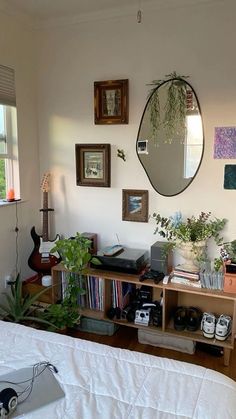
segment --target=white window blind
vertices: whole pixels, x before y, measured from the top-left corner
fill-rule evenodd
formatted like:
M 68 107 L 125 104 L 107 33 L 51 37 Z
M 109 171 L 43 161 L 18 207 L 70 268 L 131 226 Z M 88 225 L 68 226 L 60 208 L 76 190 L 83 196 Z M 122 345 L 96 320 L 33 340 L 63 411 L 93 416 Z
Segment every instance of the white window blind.
M 1 65 L 0 66 L 0 104 L 12 106 L 16 106 L 15 83 L 15 79 L 14 70 L 11 68 Z

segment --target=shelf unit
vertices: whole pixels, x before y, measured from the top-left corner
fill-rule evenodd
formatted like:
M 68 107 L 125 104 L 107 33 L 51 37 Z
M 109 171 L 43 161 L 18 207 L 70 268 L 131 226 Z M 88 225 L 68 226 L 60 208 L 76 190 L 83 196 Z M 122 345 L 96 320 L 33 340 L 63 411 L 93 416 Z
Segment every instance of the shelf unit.
M 81 314 L 93 318 L 102 320 L 111 321 L 117 324 L 138 328 L 142 328 L 161 331 L 172 335 L 199 342 L 220 346 L 224 349 L 224 364 L 229 366 L 230 355 L 231 351 L 234 347 L 234 339 L 236 331 L 236 294 L 226 293 L 222 291 L 188 287 L 170 283 L 165 285 L 161 282 L 157 284 L 150 280 L 143 282 L 139 282 L 139 276 L 135 275 L 102 270 L 98 269 L 89 269 L 87 274 L 104 280 L 104 296 L 103 294 L 104 306 L 102 310 L 81 309 Z M 131 323 L 124 319 L 120 320 L 110 320 L 106 315 L 107 311 L 111 306 L 112 280 L 130 283 L 134 284 L 138 289 L 143 285 L 151 287 L 153 294 L 153 300 L 159 300 L 162 292 L 163 300 L 163 312 L 162 327 L 150 326 L 142 326 Z M 182 331 L 175 331 L 173 321 L 173 313 L 178 306 L 184 306 L 188 307 L 193 306 L 197 307 L 202 311 L 212 312 L 217 315 L 224 314 L 231 316 L 232 320 L 232 332 L 228 339 L 223 341 L 205 338 L 200 330 L 192 332 L 186 330 Z M 52 267 L 52 279 L 54 284 L 60 283 L 61 279 L 61 273 L 66 271 L 62 264 Z

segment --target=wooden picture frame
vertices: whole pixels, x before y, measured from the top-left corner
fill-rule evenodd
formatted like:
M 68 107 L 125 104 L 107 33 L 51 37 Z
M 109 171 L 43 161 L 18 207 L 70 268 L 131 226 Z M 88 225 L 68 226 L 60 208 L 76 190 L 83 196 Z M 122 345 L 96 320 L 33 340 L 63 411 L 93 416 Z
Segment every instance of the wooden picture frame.
M 110 187 L 110 144 L 75 144 L 76 164 L 76 184 L 80 186 L 105 187 Z
M 148 222 L 148 190 L 133 190 L 127 189 L 122 191 L 122 220 L 127 221 Z
M 128 79 L 122 79 L 124 80 L 102 81 L 98 81 L 94 82 L 94 118 L 95 124 L 128 124 Z

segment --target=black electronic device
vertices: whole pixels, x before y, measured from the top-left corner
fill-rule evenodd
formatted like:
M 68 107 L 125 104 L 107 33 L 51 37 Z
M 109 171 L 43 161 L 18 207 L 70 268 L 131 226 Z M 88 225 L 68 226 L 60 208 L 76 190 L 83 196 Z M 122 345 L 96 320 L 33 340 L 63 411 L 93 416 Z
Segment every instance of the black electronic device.
M 164 273 L 165 275 L 169 274 L 172 270 L 172 261 L 173 253 L 171 250 L 167 252 L 166 249 L 166 242 L 158 241 L 151 246 L 151 269 L 155 271 L 159 271 Z
M 124 247 L 122 252 L 120 252 L 113 256 L 108 256 L 104 255 L 104 251 L 100 250 L 97 252 L 96 257 L 102 263 L 98 265 L 91 264 L 92 267 L 97 269 L 108 270 L 127 273 L 135 274 L 139 274 L 143 270 L 146 265 L 148 261 L 148 251 L 143 250 L 139 249 L 132 249 Z
M 229 273 L 236 274 L 236 263 L 234 262 L 229 263 L 231 264 L 225 264 L 226 273 Z
M 146 271 L 140 276 L 140 282 L 142 282 L 148 279 L 150 279 L 154 281 L 154 283 L 159 283 L 164 278 L 165 274 L 162 272 L 151 269 L 150 269 Z
M 17 406 L 18 402 L 18 396 L 16 392 L 13 388 L 8 387 L 8 388 L 3 389 L 0 393 L 0 418 L 6 418 L 13 413 Z

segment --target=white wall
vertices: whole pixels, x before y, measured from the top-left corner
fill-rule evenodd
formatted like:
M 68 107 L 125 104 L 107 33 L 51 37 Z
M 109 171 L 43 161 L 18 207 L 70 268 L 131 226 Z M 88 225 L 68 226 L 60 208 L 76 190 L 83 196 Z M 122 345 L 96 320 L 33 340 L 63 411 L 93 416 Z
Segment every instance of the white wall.
M 157 211 L 167 216 L 180 209 L 185 215 L 198 214 L 201 210 L 210 211 L 218 217 L 226 217 L 229 221 L 225 233 L 225 239 L 236 238 L 236 223 L 234 207 L 235 191 L 223 190 L 223 172 L 226 161 L 213 159 L 213 135 L 215 126 L 236 125 L 235 109 L 236 105 L 236 60 L 234 52 L 236 5 L 229 1 L 227 10 L 220 3 L 154 11 L 144 13 L 142 24 L 136 24 L 136 15 L 71 25 L 59 28 L 53 28 L 35 33 L 15 21 L 13 17 L 0 14 L 0 40 L 1 64 L 12 66 L 16 69 L 16 84 L 18 108 L 19 153 L 21 176 L 21 195 L 25 202 L 18 205 L 19 245 L 19 264 L 23 278 L 31 273 L 26 263 L 33 245 L 29 232 L 32 225 L 41 226 L 39 210 L 41 198 L 39 187 L 40 178 L 38 167 L 38 133 L 40 145 L 40 172 L 52 171 L 52 182 L 51 203 L 55 210 L 51 217 L 52 230 L 68 236 L 78 231 L 98 232 L 100 246 L 114 242 L 118 233 L 121 243 L 128 246 L 147 248 L 158 238 L 153 235 L 155 223 L 135 223 L 122 221 L 122 189 L 149 189 L 150 214 Z M 188 189 L 176 197 L 166 198 L 159 195 L 152 188 L 136 155 L 135 146 L 139 123 L 148 93 L 147 83 L 175 70 L 182 75 L 190 75 L 190 80 L 198 95 L 202 109 L 205 134 L 205 153 L 201 168 L 196 178 Z M 128 78 L 130 82 L 130 121 L 128 125 L 99 126 L 94 124 L 93 113 L 93 81 L 115 79 Z M 110 143 L 112 147 L 112 188 L 92 188 L 76 186 L 74 145 L 78 143 Z M 1 239 L 0 262 L 0 290 L 2 289 L 4 276 L 15 270 L 15 236 L 16 209 L 13 205 L 9 207 L 0 207 L 0 233 Z M 117 147 L 125 149 L 127 159 L 126 163 L 116 157 Z M 37 86 L 35 82 L 36 71 L 38 76 Z M 38 96 L 38 111 L 35 101 Z M 35 66 L 35 56 L 39 59 Z
M 202 211 L 211 211 L 216 217 L 226 217 L 229 221 L 224 233 L 227 239 L 236 238 L 236 223 L 234 203 L 236 191 L 223 190 L 224 164 L 230 161 L 213 159 L 213 144 L 214 126 L 236 126 L 236 59 L 234 54 L 236 29 L 235 25 L 236 5 L 232 3 L 226 8 L 219 2 L 212 4 L 145 12 L 142 24 L 136 24 L 136 15 L 127 17 L 83 23 L 58 28 L 46 29 L 40 34 L 39 53 L 39 71 L 38 90 L 40 158 L 41 172 L 50 167 L 53 176 L 52 197 L 55 212 L 56 232 L 68 236 L 78 231 L 98 232 L 100 245 L 116 242 L 116 232 L 122 243 L 130 247 L 147 248 L 158 239 L 153 233 L 155 226 L 153 222 L 143 223 L 122 221 L 122 189 L 149 189 L 149 213 L 156 211 L 168 216 L 177 210 L 188 216 Z M 198 94 L 202 110 L 205 135 L 205 151 L 203 161 L 197 176 L 189 188 L 176 197 L 162 197 L 152 188 L 136 155 L 135 147 L 140 118 L 145 104 L 148 90 L 147 83 L 175 70 L 179 75 L 190 75 L 189 80 Z M 93 81 L 98 80 L 108 80 L 128 78 L 130 85 L 130 116 L 128 125 L 94 125 L 93 108 Z M 75 143 L 104 143 L 111 143 L 112 151 L 111 165 L 112 177 L 111 188 L 78 187 L 75 180 Z M 127 157 L 126 163 L 116 157 L 117 147 L 125 149 Z
M 14 18 L 0 13 L 0 64 L 15 68 L 18 120 L 19 162 L 20 169 L 21 197 L 24 202 L 18 204 L 16 214 L 16 206 L 12 205 L 4 207 L 0 206 L 0 290 L 1 292 L 4 287 L 4 276 L 10 274 L 14 274 L 16 262 L 16 235 L 14 230 L 17 222 L 16 217 L 18 217 L 18 226 L 19 230 L 18 239 L 18 269 L 21 269 L 22 279 L 31 273 L 26 262 L 33 247 L 33 243 L 30 236 L 30 230 L 31 226 L 38 222 L 39 196 L 39 170 L 36 105 L 35 86 L 35 36 L 33 32 L 17 22 Z

